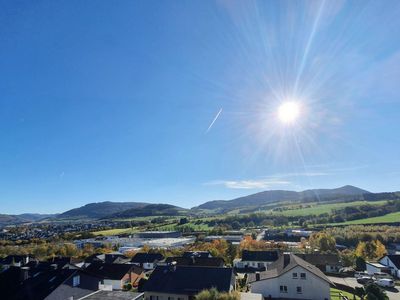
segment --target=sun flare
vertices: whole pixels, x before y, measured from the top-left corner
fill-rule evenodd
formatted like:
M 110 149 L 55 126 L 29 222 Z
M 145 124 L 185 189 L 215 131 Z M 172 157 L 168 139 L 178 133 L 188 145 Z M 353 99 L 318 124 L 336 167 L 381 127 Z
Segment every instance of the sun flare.
M 278 109 L 278 117 L 281 122 L 285 124 L 293 124 L 299 117 L 301 112 L 299 103 L 298 103 L 294 101 L 289 101 L 281 104 Z

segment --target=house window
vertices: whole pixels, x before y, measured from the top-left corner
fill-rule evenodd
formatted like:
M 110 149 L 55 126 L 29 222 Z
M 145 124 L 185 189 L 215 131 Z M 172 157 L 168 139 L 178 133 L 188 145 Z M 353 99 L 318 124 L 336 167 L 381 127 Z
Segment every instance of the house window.
M 73 279 L 73 287 L 75 287 L 79 285 L 80 283 L 80 276 L 78 275 L 76 276 L 74 276 Z
M 297 279 L 298 277 L 298 273 L 292 273 L 292 275 L 293 279 Z
M 287 287 L 288 286 L 282 285 L 280 287 L 280 292 L 283 293 L 287 293 L 288 290 Z
M 302 279 L 306 279 L 306 273 L 300 273 L 300 278 Z
M 296 290 L 298 294 L 302 294 L 302 287 L 301 286 L 297 286 Z

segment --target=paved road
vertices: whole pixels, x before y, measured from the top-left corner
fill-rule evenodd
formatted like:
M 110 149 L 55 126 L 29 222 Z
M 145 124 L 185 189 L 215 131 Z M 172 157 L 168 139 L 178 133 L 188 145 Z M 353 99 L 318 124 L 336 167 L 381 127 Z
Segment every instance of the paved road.
M 362 285 L 358 283 L 357 284 L 356 278 L 351 277 L 341 278 L 329 276 L 327 277 L 334 283 L 336 282 L 342 284 L 347 285 L 354 288 L 355 287 L 362 287 Z M 400 300 L 400 288 L 399 286 L 395 286 L 397 287 L 393 289 L 385 289 L 387 294 L 388 295 L 390 300 Z

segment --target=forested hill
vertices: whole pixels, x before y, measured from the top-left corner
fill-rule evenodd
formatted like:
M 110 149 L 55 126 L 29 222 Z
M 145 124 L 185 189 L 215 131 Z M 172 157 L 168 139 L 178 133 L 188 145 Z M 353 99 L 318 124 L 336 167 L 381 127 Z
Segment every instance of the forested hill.
M 63 213 L 58 216 L 58 218 L 64 218 L 68 219 L 71 218 L 83 218 L 96 219 L 101 218 L 120 212 L 131 209 L 139 208 L 148 205 L 148 203 L 140 202 L 114 202 L 106 201 L 108 202 L 90 203 L 78 208 L 72 209 Z
M 303 202 L 324 201 L 328 201 L 336 199 L 353 198 L 362 198 L 364 194 L 368 194 L 371 192 L 349 185 L 347 185 L 342 187 L 333 189 L 315 189 L 298 192 L 293 191 L 275 190 L 266 191 L 230 200 L 220 200 L 210 201 L 200 205 L 194 209 L 220 210 L 221 211 L 252 206 L 261 206 L 276 202 Z
M 130 209 L 107 216 L 106 218 L 131 218 L 136 217 L 157 216 L 173 216 L 186 215 L 188 212 L 188 210 L 183 208 L 167 204 L 150 204 L 142 207 L 134 208 Z

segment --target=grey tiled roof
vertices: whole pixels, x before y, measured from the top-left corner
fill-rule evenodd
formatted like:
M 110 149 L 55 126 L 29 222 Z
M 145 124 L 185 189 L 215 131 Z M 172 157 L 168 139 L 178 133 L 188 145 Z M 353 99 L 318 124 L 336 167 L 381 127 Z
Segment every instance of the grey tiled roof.
M 229 292 L 233 276 L 232 268 L 211 267 L 177 266 L 174 268 L 170 266 L 158 266 L 153 272 L 148 281 L 144 285 L 143 290 L 146 292 L 150 291 L 164 293 L 171 293 L 188 295 L 192 295 L 196 294 L 204 289 L 209 289 L 215 287 L 218 291 Z
M 326 281 L 331 284 L 331 282 L 322 271 L 315 266 L 305 261 L 299 257 L 291 253 L 283 255 L 276 261 L 269 266 L 267 271 L 259 272 L 260 280 L 266 280 L 272 278 L 278 277 L 283 274 L 289 271 L 297 266 L 299 266 L 312 273 L 316 276 Z M 248 283 L 255 282 L 257 274 L 248 274 Z

